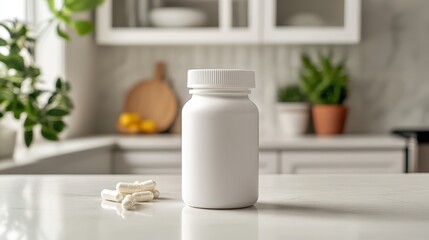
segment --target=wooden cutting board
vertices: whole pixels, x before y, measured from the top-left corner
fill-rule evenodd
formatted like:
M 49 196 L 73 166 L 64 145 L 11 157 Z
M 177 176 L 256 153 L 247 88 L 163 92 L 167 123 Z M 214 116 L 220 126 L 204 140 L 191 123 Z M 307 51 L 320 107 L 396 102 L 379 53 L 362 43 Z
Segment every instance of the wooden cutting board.
M 125 112 L 131 112 L 138 113 L 142 119 L 153 120 L 157 126 L 157 132 L 164 132 L 170 128 L 174 122 L 177 115 L 178 108 L 178 104 L 176 96 L 173 90 L 168 83 L 164 80 L 165 72 L 165 64 L 160 62 L 155 65 L 154 75 L 151 79 L 143 80 L 136 84 L 127 94 L 124 108 Z

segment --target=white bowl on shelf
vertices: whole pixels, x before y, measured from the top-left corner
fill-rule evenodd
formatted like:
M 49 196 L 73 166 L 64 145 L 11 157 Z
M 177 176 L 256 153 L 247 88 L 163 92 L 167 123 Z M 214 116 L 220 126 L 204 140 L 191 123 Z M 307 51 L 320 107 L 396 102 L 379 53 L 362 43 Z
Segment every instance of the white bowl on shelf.
M 149 16 L 151 23 L 154 27 L 169 27 L 173 28 L 188 27 L 195 27 L 204 26 L 207 21 L 207 15 L 202 11 L 194 8 L 176 7 L 164 7 L 160 8 L 156 8 L 151 11 Z

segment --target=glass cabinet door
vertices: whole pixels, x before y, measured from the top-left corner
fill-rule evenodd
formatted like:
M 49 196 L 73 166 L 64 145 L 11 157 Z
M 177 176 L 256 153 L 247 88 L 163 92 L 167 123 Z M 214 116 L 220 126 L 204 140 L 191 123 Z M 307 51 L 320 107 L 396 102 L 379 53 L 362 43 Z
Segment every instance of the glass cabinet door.
M 97 11 L 97 41 L 102 44 L 192 44 L 248 42 L 258 42 L 258 25 L 259 17 L 258 0 L 107 0 L 103 6 Z
M 359 41 L 360 23 L 360 0 L 298 0 L 265 0 L 264 41 L 274 43 L 353 43 Z
M 275 28 L 292 27 L 306 28 L 317 27 L 342 27 L 344 24 L 344 0 L 325 0 L 321 1 L 311 0 L 302 0 L 298 1 L 290 0 L 276 0 L 275 15 Z
M 219 0 L 154 0 L 113 0 L 112 2 L 111 15 L 112 13 L 111 23 L 114 28 L 122 27 L 143 28 L 219 28 Z

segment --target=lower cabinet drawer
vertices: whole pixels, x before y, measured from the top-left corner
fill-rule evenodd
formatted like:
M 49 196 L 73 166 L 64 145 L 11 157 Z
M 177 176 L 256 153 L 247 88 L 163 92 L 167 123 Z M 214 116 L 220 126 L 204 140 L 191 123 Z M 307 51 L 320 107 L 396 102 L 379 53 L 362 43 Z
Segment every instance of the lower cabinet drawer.
M 130 151 L 124 152 L 120 151 L 115 153 L 113 166 L 114 170 L 114 173 L 121 174 L 181 174 L 181 151 Z
M 281 157 L 281 167 L 282 173 L 297 174 L 313 174 L 350 173 L 404 173 L 405 159 L 403 151 L 397 150 L 390 150 L 382 151 L 376 150 L 378 151 L 322 151 L 300 152 L 282 152 Z

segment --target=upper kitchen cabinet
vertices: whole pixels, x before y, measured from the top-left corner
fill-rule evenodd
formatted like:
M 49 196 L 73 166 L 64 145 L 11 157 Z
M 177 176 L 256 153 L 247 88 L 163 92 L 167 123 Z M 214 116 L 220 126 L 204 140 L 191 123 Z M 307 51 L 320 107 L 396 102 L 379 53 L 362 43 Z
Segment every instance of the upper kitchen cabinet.
M 259 39 L 259 29 L 260 17 L 259 0 L 108 0 L 97 11 L 97 42 L 101 44 L 120 45 L 138 45 L 145 44 L 149 45 L 168 44 L 198 44 L 241 43 L 257 43 Z
M 265 43 L 280 44 L 350 44 L 359 42 L 360 38 L 360 10 L 361 4 L 360 0 L 264 0 L 264 13 L 263 40 Z
M 232 44 L 236 43 L 249 44 L 261 43 L 272 44 L 350 44 L 360 42 L 360 0 L 220 0 L 108 0 L 97 11 L 97 42 L 101 44 L 121 45 L 195 44 Z

